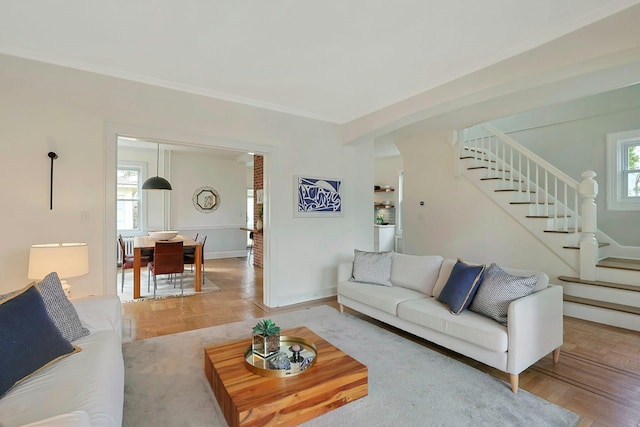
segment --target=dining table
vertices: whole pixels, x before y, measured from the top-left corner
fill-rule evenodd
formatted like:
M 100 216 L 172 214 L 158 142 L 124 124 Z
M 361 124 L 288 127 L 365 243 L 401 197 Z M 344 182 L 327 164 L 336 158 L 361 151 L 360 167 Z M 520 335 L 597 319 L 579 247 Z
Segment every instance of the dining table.
M 140 299 L 140 288 L 141 254 L 143 249 L 155 249 L 155 245 L 158 240 L 148 236 L 136 236 L 134 239 L 133 253 L 134 251 L 134 275 L 133 298 Z M 203 245 L 197 241 L 181 235 L 165 241 L 169 242 L 182 241 L 185 248 L 191 247 L 195 247 L 195 268 L 194 287 L 195 292 L 201 292 L 202 286 L 202 255 Z

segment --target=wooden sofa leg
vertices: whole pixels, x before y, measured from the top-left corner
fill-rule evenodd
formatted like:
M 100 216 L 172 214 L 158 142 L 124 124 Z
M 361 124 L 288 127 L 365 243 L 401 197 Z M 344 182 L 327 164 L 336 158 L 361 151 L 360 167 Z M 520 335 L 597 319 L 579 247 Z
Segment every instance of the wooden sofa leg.
M 553 361 L 554 363 L 558 363 L 560 354 L 560 347 L 559 347 L 554 350 L 553 351 Z
M 341 314 L 344 314 L 344 306 L 341 304 L 339 304 L 339 310 Z
M 515 395 L 518 391 L 519 385 L 519 375 L 517 374 L 510 374 L 510 380 L 512 391 Z

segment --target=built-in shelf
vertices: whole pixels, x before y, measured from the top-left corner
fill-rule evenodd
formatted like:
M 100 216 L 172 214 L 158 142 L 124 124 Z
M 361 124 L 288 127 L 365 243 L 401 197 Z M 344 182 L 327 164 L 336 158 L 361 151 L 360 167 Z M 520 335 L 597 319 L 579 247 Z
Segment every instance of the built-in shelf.
M 377 209 L 387 209 L 394 208 L 394 205 L 376 204 L 374 204 L 374 208 Z
M 374 192 L 391 192 L 396 191 L 392 188 L 383 188 L 379 189 L 374 189 Z

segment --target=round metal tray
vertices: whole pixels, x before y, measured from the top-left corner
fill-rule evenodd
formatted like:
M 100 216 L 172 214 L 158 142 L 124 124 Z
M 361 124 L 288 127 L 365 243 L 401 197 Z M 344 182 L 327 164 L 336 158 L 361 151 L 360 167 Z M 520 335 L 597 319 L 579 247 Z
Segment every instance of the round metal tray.
M 318 356 L 316 346 L 311 342 L 303 338 L 287 336 L 280 336 L 280 352 L 285 352 L 290 359 L 293 354 L 289 349 L 292 345 L 299 344 L 302 348 L 300 354 L 306 361 L 299 363 L 291 362 L 291 369 L 270 369 L 269 362 L 275 355 L 265 359 L 260 356 L 253 353 L 251 345 L 249 345 L 244 354 L 245 365 L 249 371 L 261 376 L 275 378 L 280 378 L 293 376 L 301 374 L 307 371 L 315 365 Z

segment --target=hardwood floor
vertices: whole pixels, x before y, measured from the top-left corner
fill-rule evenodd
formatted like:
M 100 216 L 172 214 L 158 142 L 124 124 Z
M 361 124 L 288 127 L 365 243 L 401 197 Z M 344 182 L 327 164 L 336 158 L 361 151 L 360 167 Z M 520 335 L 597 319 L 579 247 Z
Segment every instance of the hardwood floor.
M 579 427 L 614 426 L 640 427 L 640 333 L 572 318 L 564 317 L 564 340 L 559 363 L 554 365 L 550 354 L 520 375 L 520 387 L 549 401 L 580 414 Z M 253 267 L 244 257 L 205 261 L 206 274 L 222 291 L 191 296 L 129 303 L 123 304 L 123 319 L 125 334 L 131 339 L 141 339 L 250 319 L 322 304 L 339 307 L 334 298 L 269 310 L 262 306 L 262 269 Z M 412 340 L 491 374 L 508 382 L 508 375 L 433 344 L 414 337 L 355 312 L 348 311 L 352 314 L 393 331 Z

